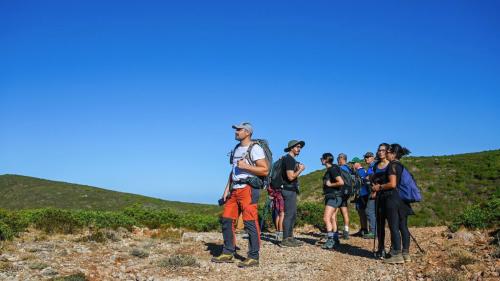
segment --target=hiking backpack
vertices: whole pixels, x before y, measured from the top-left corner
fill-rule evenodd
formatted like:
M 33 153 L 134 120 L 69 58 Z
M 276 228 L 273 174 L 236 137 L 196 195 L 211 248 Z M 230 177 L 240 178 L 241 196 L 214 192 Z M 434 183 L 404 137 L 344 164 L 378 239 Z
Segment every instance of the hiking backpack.
M 359 174 L 357 170 L 353 169 L 355 170 L 351 173 L 351 175 L 353 186 L 353 194 L 351 194 L 358 198 L 362 185 L 363 187 L 363 180 Z
M 270 185 L 275 189 L 282 189 L 283 187 L 284 182 L 283 175 L 283 162 L 284 156 L 281 156 L 272 166 L 272 168 L 270 174 Z
M 251 165 L 255 166 L 257 164 L 251 158 L 251 153 L 253 148 L 257 143 L 263 150 L 265 155 L 265 159 L 267 163 L 269 168 L 269 173 L 265 176 L 258 176 L 248 178 L 247 182 L 255 188 L 259 188 L 262 189 L 267 188 L 270 182 L 270 178 L 272 161 L 272 153 L 269 147 L 267 140 L 261 139 L 254 139 L 249 146 L 246 153 L 245 157 Z M 235 150 L 241 145 L 237 144 L 231 152 L 230 157 L 230 164 L 233 164 Z
M 350 172 L 346 171 L 339 166 L 335 164 L 332 165 L 337 166 L 340 171 L 340 175 L 343 181 L 344 181 L 344 185 L 341 187 L 340 191 L 342 196 L 350 197 L 353 193 L 354 189 L 354 180 Z
M 397 187 L 400 197 L 404 202 L 408 203 L 421 202 L 422 198 L 420 190 L 412 174 L 400 163 L 399 163 L 402 167 L 402 171 L 399 183 Z

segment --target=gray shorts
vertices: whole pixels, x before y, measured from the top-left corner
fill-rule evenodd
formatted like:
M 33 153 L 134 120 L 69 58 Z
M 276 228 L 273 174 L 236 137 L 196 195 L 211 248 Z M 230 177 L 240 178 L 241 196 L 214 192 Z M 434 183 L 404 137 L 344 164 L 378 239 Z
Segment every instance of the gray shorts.
M 334 208 L 347 207 L 348 199 L 349 198 L 343 197 L 336 197 L 334 198 L 326 199 L 324 204 L 330 206 Z

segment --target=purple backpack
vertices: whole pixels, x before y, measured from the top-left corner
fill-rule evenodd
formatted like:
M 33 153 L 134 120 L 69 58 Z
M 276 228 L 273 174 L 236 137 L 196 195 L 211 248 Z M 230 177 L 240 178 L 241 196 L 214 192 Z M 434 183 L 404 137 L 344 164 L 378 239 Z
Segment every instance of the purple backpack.
M 420 202 L 422 199 L 421 193 L 412 174 L 403 166 L 400 182 L 397 188 L 401 199 L 405 202 L 408 203 Z

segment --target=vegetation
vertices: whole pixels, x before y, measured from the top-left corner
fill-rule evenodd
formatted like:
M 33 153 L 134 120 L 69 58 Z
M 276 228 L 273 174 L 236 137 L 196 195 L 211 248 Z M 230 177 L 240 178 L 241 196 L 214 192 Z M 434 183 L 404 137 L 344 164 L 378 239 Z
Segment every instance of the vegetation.
M 152 209 L 136 205 L 121 211 L 99 211 L 77 210 L 68 210 L 49 208 L 30 210 L 12 211 L 0 210 L 0 239 L 5 240 L 11 239 L 16 235 L 25 230 L 28 226 L 32 226 L 43 231 L 48 234 L 55 233 L 59 233 L 68 234 L 77 232 L 84 228 L 101 229 L 115 229 L 122 227 L 131 230 L 133 226 L 139 226 L 153 228 L 181 228 L 196 231 L 208 231 L 220 228 L 217 215 L 204 214 L 182 213 L 176 212 L 169 209 Z M 105 233 L 96 232 L 88 238 L 90 240 L 99 240 Z
M 489 198 L 500 198 L 500 150 L 447 156 L 413 157 L 403 158 L 403 164 L 411 171 L 423 193 L 423 202 L 412 204 L 416 214 L 408 219 L 411 226 L 424 226 L 443 225 L 452 223 L 458 215 L 467 209 L 467 215 L 477 217 L 482 221 L 486 219 L 494 219 L 498 225 L 499 219 L 498 215 L 482 217 L 477 208 L 471 209 L 466 208 L 471 205 L 484 204 Z M 313 202 L 322 205 L 322 177 L 325 170 L 319 170 L 300 177 L 301 191 L 298 202 Z M 353 219 L 357 218 L 356 212 L 351 212 Z M 479 225 L 468 225 L 474 227 L 482 227 Z M 466 216 L 461 218 L 467 220 Z M 483 211 L 491 212 L 484 209 Z
M 0 175 L 0 208 L 9 210 L 30 209 L 35 209 L 51 207 L 61 209 L 93 210 L 106 211 L 118 211 L 130 206 L 136 204 L 149 208 L 160 209 L 170 209 L 180 212 L 194 212 L 208 214 L 216 214 L 220 211 L 220 207 L 213 205 L 189 203 L 169 201 L 138 195 L 108 190 L 100 188 L 88 186 L 48 180 L 17 175 L 10 175 Z

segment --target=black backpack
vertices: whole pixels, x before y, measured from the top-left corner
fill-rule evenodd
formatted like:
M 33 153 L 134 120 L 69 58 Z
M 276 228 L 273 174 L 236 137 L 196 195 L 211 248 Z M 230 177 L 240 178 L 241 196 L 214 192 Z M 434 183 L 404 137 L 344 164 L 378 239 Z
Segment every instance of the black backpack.
M 355 168 L 351 175 L 352 180 L 353 184 L 353 196 L 358 197 L 362 186 L 363 186 L 363 180 L 356 169 L 355 171 Z
M 339 166 L 335 164 L 333 165 L 337 166 L 340 171 L 340 174 L 344 183 L 340 190 L 342 196 L 349 197 L 353 195 L 354 193 L 354 188 L 355 184 L 354 181 L 354 177 L 350 172 L 346 171 Z
M 284 156 L 282 156 L 273 164 L 270 175 L 270 182 L 271 186 L 275 189 L 282 189 L 283 187 L 284 182 L 283 175 L 283 162 Z

